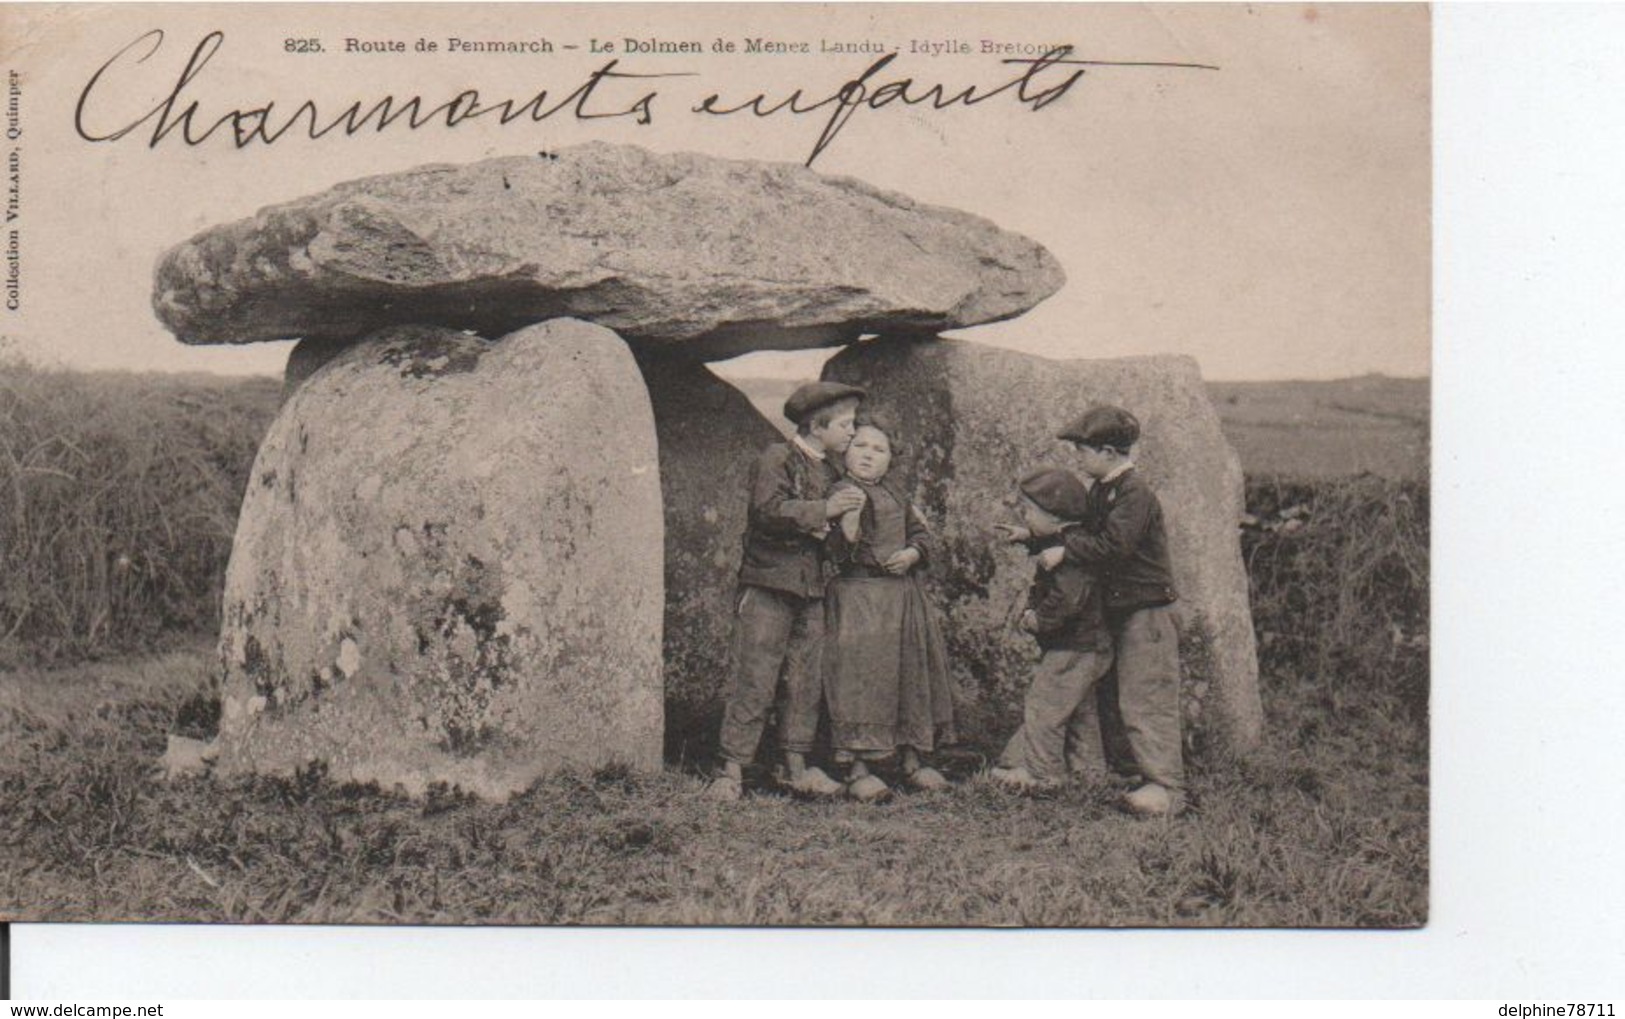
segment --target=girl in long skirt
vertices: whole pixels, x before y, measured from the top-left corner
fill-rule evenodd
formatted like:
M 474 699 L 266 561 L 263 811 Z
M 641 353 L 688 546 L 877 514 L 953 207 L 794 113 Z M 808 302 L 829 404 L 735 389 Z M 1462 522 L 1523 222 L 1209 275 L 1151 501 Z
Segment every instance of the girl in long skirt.
M 843 516 L 829 538 L 830 558 L 838 572 L 826 592 L 825 682 L 836 762 L 847 766 L 849 794 L 861 800 L 878 800 L 890 794 L 886 783 L 870 771 L 869 764 L 900 752 L 904 782 L 919 790 L 946 788 L 947 779 L 921 759 L 940 743 L 952 740 L 952 699 L 944 642 L 915 575 L 933 551 L 933 541 L 919 512 L 887 477 L 893 453 L 892 430 L 875 414 L 862 416 L 846 456 L 846 477 L 836 486 L 855 486 L 867 496 L 862 507 Z

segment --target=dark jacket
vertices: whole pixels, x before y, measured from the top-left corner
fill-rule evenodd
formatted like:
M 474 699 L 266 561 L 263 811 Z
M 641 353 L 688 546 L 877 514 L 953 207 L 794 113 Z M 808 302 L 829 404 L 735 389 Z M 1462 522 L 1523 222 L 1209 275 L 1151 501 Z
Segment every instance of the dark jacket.
M 1038 617 L 1034 636 L 1043 649 L 1102 650 L 1112 647 L 1112 642 L 1104 617 L 1101 587 L 1092 571 L 1066 558 L 1055 570 L 1038 569 L 1029 592 L 1027 607 Z
M 829 527 L 824 504 L 838 475 L 830 462 L 815 460 L 790 443 L 779 443 L 764 450 L 753 465 L 750 481 L 750 499 L 739 582 L 772 589 L 807 598 L 822 598 L 826 581 L 822 549 Z
M 1082 524 L 1065 526 L 1063 534 L 1067 562 L 1098 570 L 1104 589 L 1106 610 L 1120 614 L 1148 607 L 1166 605 L 1176 600 L 1163 513 L 1159 500 L 1133 468 L 1109 482 L 1098 483 L 1091 489 L 1088 515 Z
M 859 514 L 859 540 L 855 543 L 849 542 L 837 521 L 831 521 L 831 530 L 827 543 L 827 553 L 829 560 L 840 575 L 878 577 L 891 576 L 884 569 L 884 557 L 878 554 L 870 539 L 877 531 L 874 489 L 884 489 L 904 512 L 905 546 L 919 550 L 921 558 L 908 575 L 917 574 L 931 559 L 935 550 L 935 542 L 922 515 L 890 481 L 883 479 L 877 484 L 870 484 L 847 476 L 834 489 L 850 485 L 865 491 L 868 498 Z

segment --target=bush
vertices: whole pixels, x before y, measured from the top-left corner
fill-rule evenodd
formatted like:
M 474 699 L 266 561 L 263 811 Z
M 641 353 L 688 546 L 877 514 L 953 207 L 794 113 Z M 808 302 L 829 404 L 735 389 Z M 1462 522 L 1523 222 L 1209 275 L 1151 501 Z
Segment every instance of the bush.
M 1426 712 L 1428 692 L 1429 608 L 1429 492 L 1424 482 L 1386 480 L 1366 475 L 1327 481 L 1251 480 L 1247 490 L 1248 518 L 1244 521 L 1242 547 L 1251 585 L 1251 601 L 1262 672 L 1312 681 L 1352 682 L 1396 695 L 1420 715 Z
M 278 385 L 271 379 L 230 382 L 206 377 L 73 372 L 42 369 L 14 360 L 0 360 L 0 666 L 150 650 L 179 636 L 212 635 L 217 631 L 222 584 L 244 487 L 261 437 L 277 407 Z

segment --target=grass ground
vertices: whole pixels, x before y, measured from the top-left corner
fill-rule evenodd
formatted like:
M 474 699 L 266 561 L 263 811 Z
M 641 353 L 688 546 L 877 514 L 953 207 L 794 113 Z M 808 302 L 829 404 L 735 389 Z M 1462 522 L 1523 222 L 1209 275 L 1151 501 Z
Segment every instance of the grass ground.
M 732 807 L 701 798 L 702 779 L 675 771 L 640 777 L 616 770 L 550 779 L 504 804 L 483 803 L 444 793 L 415 801 L 367 787 L 335 785 L 317 773 L 223 785 L 199 777 L 166 782 L 155 773 L 168 734 L 206 728 L 208 653 L 201 648 L 123 664 L 13 673 L 0 689 L 0 919 L 364 923 L 436 923 L 1162 926 L 1413 926 L 1427 914 L 1427 724 L 1402 698 L 1370 687 L 1266 677 L 1269 742 L 1247 761 L 1196 761 L 1192 811 L 1177 821 L 1135 821 L 1115 811 L 1111 788 L 1078 784 L 1047 800 L 1009 796 L 978 777 L 978 747 L 951 758 L 956 787 L 945 794 L 901 796 L 889 804 L 803 803 L 763 790 Z

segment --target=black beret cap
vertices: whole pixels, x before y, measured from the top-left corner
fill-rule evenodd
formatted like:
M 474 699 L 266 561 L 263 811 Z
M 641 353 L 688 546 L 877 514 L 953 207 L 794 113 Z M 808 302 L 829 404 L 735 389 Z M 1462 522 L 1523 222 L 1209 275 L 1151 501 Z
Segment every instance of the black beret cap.
M 1076 475 L 1060 468 L 1040 468 L 1020 478 L 1019 487 L 1023 494 L 1042 509 L 1064 520 L 1081 521 L 1087 512 L 1088 489 Z
M 799 424 L 815 411 L 839 400 L 846 399 L 864 400 L 866 393 L 863 389 L 835 382 L 821 381 L 804 384 L 797 388 L 787 400 L 784 406 L 784 417 L 795 423 Z
M 1097 448 L 1107 447 L 1126 452 L 1140 437 L 1140 425 L 1136 418 L 1126 410 L 1112 405 L 1100 405 L 1091 408 L 1057 434 L 1059 439 Z

